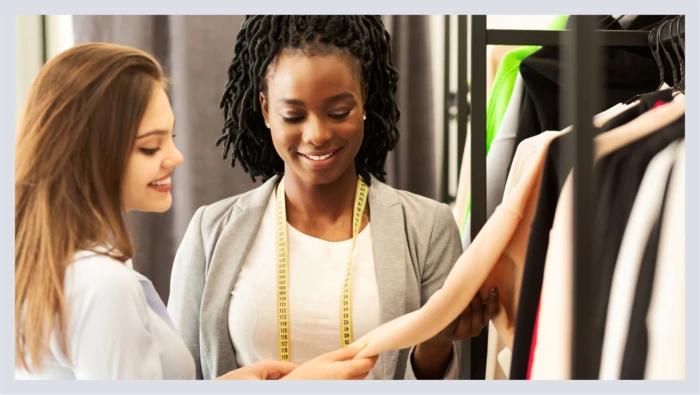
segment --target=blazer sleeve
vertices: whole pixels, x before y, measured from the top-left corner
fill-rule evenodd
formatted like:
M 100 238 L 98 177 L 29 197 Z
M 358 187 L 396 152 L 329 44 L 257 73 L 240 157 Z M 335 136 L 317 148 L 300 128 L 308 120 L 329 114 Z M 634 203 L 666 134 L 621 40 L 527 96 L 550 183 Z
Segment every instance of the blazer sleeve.
M 170 291 L 167 307 L 174 324 L 192 355 L 194 359 L 197 379 L 203 379 L 204 375 L 200 350 L 200 341 L 199 330 L 201 301 L 206 277 L 206 256 L 204 248 L 201 222 L 206 205 L 196 211 L 188 227 L 176 254 L 171 274 Z
M 443 286 L 444 282 L 455 263 L 462 253 L 462 246 L 458 227 L 451 210 L 446 204 L 440 204 L 436 213 L 421 277 L 421 307 L 425 304 L 432 295 Z M 464 342 L 453 342 L 453 349 L 452 358 L 442 379 L 459 379 L 461 354 Z M 405 379 L 416 379 L 412 364 L 415 346 L 410 349 L 406 370 Z

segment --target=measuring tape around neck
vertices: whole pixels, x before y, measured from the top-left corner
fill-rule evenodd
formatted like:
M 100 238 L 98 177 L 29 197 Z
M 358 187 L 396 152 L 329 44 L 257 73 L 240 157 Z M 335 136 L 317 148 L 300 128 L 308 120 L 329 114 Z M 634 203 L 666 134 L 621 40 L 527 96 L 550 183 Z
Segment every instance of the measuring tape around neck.
M 284 186 L 284 177 L 277 186 L 276 207 L 277 282 L 278 338 L 278 349 L 280 361 L 290 361 L 291 349 L 291 337 L 289 292 L 289 246 L 287 232 L 287 222 Z M 368 196 L 368 186 L 359 176 L 356 191 L 353 212 L 352 245 L 350 258 L 347 267 L 342 286 L 340 302 L 340 341 L 341 347 L 345 347 L 353 343 L 352 295 L 351 278 L 352 256 L 360 230 L 364 211 Z

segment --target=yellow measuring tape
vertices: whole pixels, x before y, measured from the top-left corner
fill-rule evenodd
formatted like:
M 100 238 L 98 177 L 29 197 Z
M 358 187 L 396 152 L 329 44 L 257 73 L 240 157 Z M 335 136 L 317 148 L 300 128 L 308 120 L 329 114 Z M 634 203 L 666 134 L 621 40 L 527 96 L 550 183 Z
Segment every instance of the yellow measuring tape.
M 284 186 L 284 179 L 281 179 L 277 189 L 277 200 L 276 204 L 277 210 L 276 218 L 277 256 L 277 292 L 279 361 L 290 361 L 291 347 L 291 339 L 289 293 L 289 260 L 286 213 Z M 363 214 L 368 195 L 368 187 L 359 176 L 353 210 L 353 232 L 351 254 L 343 282 L 340 303 L 340 341 L 341 347 L 345 347 L 353 343 L 352 320 L 352 295 L 351 278 L 352 256 L 362 223 Z

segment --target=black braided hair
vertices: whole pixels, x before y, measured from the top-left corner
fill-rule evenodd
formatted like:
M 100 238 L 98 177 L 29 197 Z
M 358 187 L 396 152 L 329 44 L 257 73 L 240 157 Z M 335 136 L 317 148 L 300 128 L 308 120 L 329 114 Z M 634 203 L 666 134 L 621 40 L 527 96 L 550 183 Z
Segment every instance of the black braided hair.
M 306 55 L 348 52 L 357 60 L 361 70 L 362 83 L 368 85 L 368 94 L 365 105 L 366 117 L 364 139 L 355 160 L 356 170 L 366 183 L 370 184 L 370 173 L 381 181 L 385 180 L 384 166 L 388 152 L 394 149 L 399 139 L 397 124 L 400 114 L 395 101 L 398 73 L 392 63 L 390 37 L 379 16 L 335 15 L 331 16 L 266 15 L 262 16 L 247 16 L 237 37 L 233 59 L 228 69 L 228 80 L 220 103 L 225 119 L 222 134 L 216 142 L 216 147 L 223 142 L 223 160 L 232 148 L 231 167 L 238 160 L 246 173 L 250 174 L 254 182 L 259 175 L 264 181 L 275 175 L 284 173 L 284 163 L 275 150 L 272 141 L 270 131 L 266 128 L 259 100 L 259 92 L 266 93 L 266 74 L 271 63 L 282 50 L 291 49 L 302 51 Z

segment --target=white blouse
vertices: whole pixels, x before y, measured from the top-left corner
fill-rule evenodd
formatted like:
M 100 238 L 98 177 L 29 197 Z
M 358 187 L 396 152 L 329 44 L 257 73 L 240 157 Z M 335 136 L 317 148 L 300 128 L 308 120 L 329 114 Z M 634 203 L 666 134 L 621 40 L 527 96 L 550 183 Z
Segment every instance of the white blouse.
M 82 251 L 76 254 L 74 262 L 67 268 L 64 283 L 64 290 L 67 303 L 67 339 L 68 357 L 61 352 L 57 329 L 52 332 L 49 349 L 41 361 L 41 372 L 31 372 L 15 369 L 15 379 L 76 379 L 83 380 L 130 379 L 195 379 L 195 367 L 193 358 L 171 322 L 164 304 L 148 279 L 133 270 L 131 260 L 124 263 L 92 251 Z
M 289 257 L 289 292 L 291 347 L 291 362 L 301 364 L 320 355 L 340 348 L 340 335 L 339 312 L 341 289 L 351 252 L 352 240 L 330 242 L 306 235 L 288 225 Z M 229 333 L 236 352 L 237 365 L 242 367 L 264 359 L 279 360 L 277 331 L 276 286 L 275 210 L 276 198 L 272 193 L 261 223 L 232 291 L 229 309 Z M 370 223 L 360 233 L 354 250 L 352 271 L 353 325 L 354 339 L 359 338 L 380 325 L 378 288 L 375 274 Z M 382 379 L 381 356 L 367 379 Z

